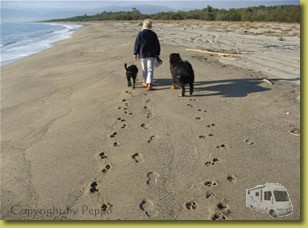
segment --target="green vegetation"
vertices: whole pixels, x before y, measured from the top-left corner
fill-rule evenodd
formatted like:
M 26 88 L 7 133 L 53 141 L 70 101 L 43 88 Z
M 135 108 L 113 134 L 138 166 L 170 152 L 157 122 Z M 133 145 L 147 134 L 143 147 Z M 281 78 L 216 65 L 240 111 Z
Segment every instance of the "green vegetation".
M 270 7 L 262 6 L 245 8 L 224 10 L 226 9 L 216 9 L 211 6 L 200 10 L 193 10 L 185 12 L 184 11 L 172 12 L 161 12 L 154 14 L 143 14 L 134 7 L 131 11 L 111 12 L 104 12 L 89 16 L 87 15 L 72 17 L 70 18 L 50 20 L 47 22 L 67 21 L 75 22 L 90 21 L 119 20 L 142 20 L 148 18 L 158 20 L 183 20 L 190 19 L 210 21 L 248 21 L 252 22 L 257 21 L 288 22 L 300 22 L 300 5 L 282 5 L 280 6 L 268 6 Z

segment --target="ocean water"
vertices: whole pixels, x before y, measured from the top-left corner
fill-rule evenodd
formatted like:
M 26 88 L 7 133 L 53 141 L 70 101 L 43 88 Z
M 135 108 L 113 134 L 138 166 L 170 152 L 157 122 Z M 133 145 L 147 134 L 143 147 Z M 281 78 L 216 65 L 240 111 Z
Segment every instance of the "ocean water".
M 9 23 L 7 24 L 1 24 L 1 38 L 0 42 L 1 52 L 0 66 L 3 66 L 35 53 L 41 52 L 41 51 L 52 47 L 54 43 L 60 40 L 66 39 L 71 37 L 73 33 L 81 27 L 80 25 L 64 25 L 58 24 L 36 23 Z

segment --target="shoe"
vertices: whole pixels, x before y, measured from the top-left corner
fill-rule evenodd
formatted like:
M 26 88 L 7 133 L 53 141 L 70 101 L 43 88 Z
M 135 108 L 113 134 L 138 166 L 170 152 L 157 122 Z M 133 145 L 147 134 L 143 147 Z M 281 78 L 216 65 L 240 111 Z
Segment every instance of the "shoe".
M 177 89 L 177 88 L 176 84 L 172 84 L 171 89 Z
M 143 82 L 143 86 L 147 87 L 148 85 L 144 80 Z
M 148 85 L 146 90 L 149 91 L 153 90 L 152 85 L 150 84 Z

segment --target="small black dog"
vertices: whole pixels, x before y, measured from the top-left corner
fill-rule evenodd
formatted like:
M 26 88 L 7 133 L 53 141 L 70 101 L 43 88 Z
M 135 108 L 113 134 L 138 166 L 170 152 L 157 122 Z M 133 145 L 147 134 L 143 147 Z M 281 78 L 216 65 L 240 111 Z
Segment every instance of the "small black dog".
M 136 79 L 137 77 L 138 69 L 136 65 L 131 65 L 127 67 L 127 65 L 125 62 L 124 66 L 126 70 L 126 74 L 128 85 L 128 87 L 133 86 L 134 89 L 135 87 Z M 133 83 L 131 81 L 132 79 Z
M 194 73 L 193 69 L 191 65 L 188 61 L 183 61 L 178 53 L 172 53 L 169 58 L 170 64 L 170 69 L 172 77 L 172 88 L 174 89 L 176 88 L 176 84 L 177 80 L 179 82 L 182 89 L 182 91 L 181 96 L 185 96 L 185 85 L 189 83 L 190 88 L 189 92 L 191 96 L 193 94 L 194 86 Z

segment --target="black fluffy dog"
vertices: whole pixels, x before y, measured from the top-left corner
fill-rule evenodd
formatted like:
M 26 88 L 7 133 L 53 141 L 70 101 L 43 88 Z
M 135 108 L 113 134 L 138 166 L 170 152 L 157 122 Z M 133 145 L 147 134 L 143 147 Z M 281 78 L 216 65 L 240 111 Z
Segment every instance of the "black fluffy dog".
M 183 61 L 178 53 L 172 53 L 169 58 L 170 64 L 170 69 L 172 77 L 172 88 L 174 89 L 176 88 L 176 84 L 178 81 L 182 89 L 182 91 L 181 96 L 185 96 L 185 85 L 189 83 L 190 88 L 189 92 L 191 96 L 193 94 L 194 84 L 194 73 L 193 69 L 191 65 L 188 61 Z
M 138 69 L 136 65 L 131 65 L 127 67 L 127 65 L 125 62 L 124 66 L 126 70 L 126 74 L 128 85 L 128 87 L 133 86 L 134 89 L 135 87 L 136 79 L 137 77 Z M 133 83 L 131 82 L 132 80 L 133 82 Z

